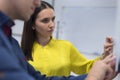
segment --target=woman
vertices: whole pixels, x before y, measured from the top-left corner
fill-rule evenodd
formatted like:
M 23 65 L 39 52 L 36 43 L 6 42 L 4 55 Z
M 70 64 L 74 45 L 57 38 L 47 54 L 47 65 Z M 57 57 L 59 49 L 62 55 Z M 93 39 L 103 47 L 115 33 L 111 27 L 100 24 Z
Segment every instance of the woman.
M 42 74 L 46 74 L 48 76 L 69 76 L 71 71 L 77 74 L 84 74 L 88 73 L 93 64 L 96 60 L 100 59 L 101 58 L 97 58 L 93 60 L 89 60 L 82 55 L 71 43 L 65 40 L 57 40 L 52 37 L 52 34 L 54 30 L 55 26 L 55 21 L 54 23 L 55 18 L 54 9 L 51 5 L 46 2 L 42 1 L 41 3 L 41 7 L 36 8 L 36 9 L 33 15 L 32 15 L 30 20 L 24 24 L 24 27 L 22 39 L 21 46 L 24 52 L 26 57 L 30 64 L 32 64 L 35 68 L 35 69 L 40 71 Z M 112 48 L 108 46 L 109 47 L 105 48 L 106 52 Z

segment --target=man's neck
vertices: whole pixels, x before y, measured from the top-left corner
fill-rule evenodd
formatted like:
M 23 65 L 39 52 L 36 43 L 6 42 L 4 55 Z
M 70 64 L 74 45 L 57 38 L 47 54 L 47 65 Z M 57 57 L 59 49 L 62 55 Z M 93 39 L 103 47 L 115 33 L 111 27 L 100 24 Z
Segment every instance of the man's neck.
M 7 15 L 8 16 L 12 19 L 14 19 L 12 15 L 12 12 L 10 4 L 8 4 L 7 0 L 0 0 L 0 11 Z M 6 7 L 6 5 L 7 5 L 7 6 Z

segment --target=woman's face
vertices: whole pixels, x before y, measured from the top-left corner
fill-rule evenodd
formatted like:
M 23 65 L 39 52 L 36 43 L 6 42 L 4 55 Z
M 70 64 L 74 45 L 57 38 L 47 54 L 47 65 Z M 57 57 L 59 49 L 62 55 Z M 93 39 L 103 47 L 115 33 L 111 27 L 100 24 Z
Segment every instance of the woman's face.
M 39 12 L 35 21 L 35 26 L 32 28 L 36 30 L 36 35 L 42 37 L 50 37 L 52 34 L 54 30 L 55 24 L 54 19 L 55 21 L 55 17 L 54 10 L 50 8 L 45 8 L 47 9 L 44 9 L 40 12 Z

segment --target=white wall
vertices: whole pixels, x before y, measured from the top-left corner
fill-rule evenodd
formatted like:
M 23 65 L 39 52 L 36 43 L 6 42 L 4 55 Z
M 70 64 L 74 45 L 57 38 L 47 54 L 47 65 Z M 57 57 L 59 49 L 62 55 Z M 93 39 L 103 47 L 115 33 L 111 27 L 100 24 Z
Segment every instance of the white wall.
M 13 32 L 12 30 L 13 36 L 13 38 L 14 36 L 19 43 L 20 45 L 21 39 L 23 28 L 23 23 L 25 22 L 18 20 L 15 21 L 15 25 L 16 26 L 12 27 Z
M 55 8 L 56 10 L 55 11 L 58 19 L 62 18 L 61 17 L 62 9 L 63 6 L 78 6 L 87 7 L 91 7 L 94 6 L 92 7 L 99 6 L 103 6 L 106 7 L 104 6 L 108 7 L 107 6 L 111 7 L 109 6 L 114 7 L 116 6 L 116 0 L 55 0 Z

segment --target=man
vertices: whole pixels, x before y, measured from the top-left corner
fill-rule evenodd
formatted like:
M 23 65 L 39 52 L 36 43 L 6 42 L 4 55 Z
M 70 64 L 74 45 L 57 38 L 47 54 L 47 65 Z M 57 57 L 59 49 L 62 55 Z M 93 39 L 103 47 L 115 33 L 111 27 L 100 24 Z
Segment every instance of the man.
M 40 5 L 40 0 L 0 0 L 0 80 L 2 79 L 3 80 L 35 80 L 31 77 L 33 76 L 34 77 L 37 75 L 34 76 L 33 74 L 35 74 L 27 71 L 31 71 L 26 68 L 28 67 L 29 69 L 29 67 L 26 61 L 25 62 L 25 58 L 16 41 L 16 40 L 13 39 L 11 35 L 11 28 L 14 24 L 14 22 L 12 20 L 18 19 L 27 21 L 30 17 L 34 11 L 35 8 Z M 30 76 L 31 74 L 32 76 Z
M 82 80 L 86 77 L 85 76 L 71 77 L 51 77 L 47 78 L 46 76 L 42 75 L 38 72 L 36 72 L 32 66 L 28 64 L 22 51 L 19 46 L 18 42 L 13 38 L 12 37 L 12 32 L 11 28 L 14 24 L 13 20 L 17 19 L 25 21 L 27 21 L 30 17 L 34 11 L 36 7 L 40 5 L 40 0 L 0 0 L 0 80 Z M 102 73 L 106 73 L 105 71 Z M 105 76 L 106 75 L 102 76 L 105 77 Z M 106 71 L 108 71 L 107 69 Z

